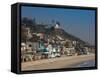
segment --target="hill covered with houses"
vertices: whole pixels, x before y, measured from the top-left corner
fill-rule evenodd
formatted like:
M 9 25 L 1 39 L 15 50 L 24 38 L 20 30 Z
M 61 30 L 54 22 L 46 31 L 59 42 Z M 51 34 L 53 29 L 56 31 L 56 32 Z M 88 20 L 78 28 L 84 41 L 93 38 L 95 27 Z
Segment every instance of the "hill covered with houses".
M 22 25 L 20 25 L 24 28 L 29 28 L 31 34 L 34 33 L 32 34 L 37 33 L 42 33 L 46 35 L 47 37 L 47 35 L 51 37 L 51 38 L 55 38 L 53 37 L 57 38 L 58 37 L 63 40 L 65 39 L 69 39 L 75 41 L 77 41 L 83 44 L 89 44 L 79 38 L 74 36 L 75 35 L 72 35 L 65 31 L 61 28 L 58 26 L 60 26 L 60 22 L 59 24 L 58 22 L 52 25 L 51 23 L 51 26 L 48 27 L 48 24 L 44 24 L 40 23 L 42 24 L 37 24 L 35 19 L 31 20 L 33 19 L 23 18 L 22 21 Z
M 41 58 L 43 58 L 44 54 L 46 58 L 54 57 L 64 55 L 83 54 L 87 54 L 91 51 L 95 51 L 94 50 L 93 46 L 92 49 L 90 48 L 91 46 L 86 42 L 77 37 L 74 37 L 76 36 L 70 34 L 62 29 L 60 26 L 61 25 L 59 21 L 55 22 L 55 24 L 51 24 L 51 25 L 40 23 L 42 24 L 38 23 L 37 23 L 35 18 L 33 19 L 29 19 L 31 18 L 24 17 L 23 19 L 22 17 L 21 26 L 21 51 L 22 53 L 27 52 L 31 52 L 33 53 L 34 51 L 34 59 L 37 57 L 35 56 L 40 54 L 42 55 Z M 22 56 L 24 56 L 22 59 L 24 59 L 25 56 L 24 53 Z M 33 54 L 31 59 L 32 60 L 33 58 Z

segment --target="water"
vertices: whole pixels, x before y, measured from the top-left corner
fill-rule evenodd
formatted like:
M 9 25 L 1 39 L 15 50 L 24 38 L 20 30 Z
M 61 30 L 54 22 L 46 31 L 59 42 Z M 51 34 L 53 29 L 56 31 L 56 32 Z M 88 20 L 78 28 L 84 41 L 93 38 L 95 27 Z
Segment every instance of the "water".
M 86 61 L 79 64 L 75 65 L 75 67 L 94 67 L 95 65 L 95 60 L 88 60 L 90 61 Z

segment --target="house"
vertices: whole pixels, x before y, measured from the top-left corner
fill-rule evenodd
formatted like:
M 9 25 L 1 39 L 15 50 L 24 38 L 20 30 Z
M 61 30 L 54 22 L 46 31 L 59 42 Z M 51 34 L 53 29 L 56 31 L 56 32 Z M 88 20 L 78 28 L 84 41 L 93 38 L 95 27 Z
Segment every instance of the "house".
M 21 44 L 21 51 L 22 53 L 26 52 L 26 45 L 23 41 Z
M 29 45 L 26 43 L 21 43 L 21 58 L 22 62 L 28 61 L 31 60 L 32 62 L 32 59 L 33 53 L 29 54 L 31 53 L 28 53 L 32 51 L 31 45 Z
M 87 52 L 89 53 L 87 54 L 91 53 L 95 53 L 95 46 L 89 45 L 85 45 L 87 46 L 83 46 L 85 47 Z
M 27 33 L 27 37 L 30 38 L 32 38 L 32 34 L 30 30 L 30 28 L 26 28 Z

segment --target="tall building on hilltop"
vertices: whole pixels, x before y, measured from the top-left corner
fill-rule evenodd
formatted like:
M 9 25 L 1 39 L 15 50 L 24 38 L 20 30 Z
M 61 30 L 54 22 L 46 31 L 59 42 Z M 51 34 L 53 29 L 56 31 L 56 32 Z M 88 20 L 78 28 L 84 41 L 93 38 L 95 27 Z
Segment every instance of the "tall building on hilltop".
M 56 29 L 60 29 L 60 23 L 58 22 L 57 21 L 54 27 Z

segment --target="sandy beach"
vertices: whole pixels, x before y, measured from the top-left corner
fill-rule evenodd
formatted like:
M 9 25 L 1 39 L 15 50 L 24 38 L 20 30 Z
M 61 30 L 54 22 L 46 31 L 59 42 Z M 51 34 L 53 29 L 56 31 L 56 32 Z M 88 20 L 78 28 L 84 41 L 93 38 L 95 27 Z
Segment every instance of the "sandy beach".
M 95 60 L 95 55 L 93 54 L 88 54 L 90 55 L 86 55 L 74 56 L 65 56 L 57 58 L 47 59 L 40 60 L 28 62 L 21 63 L 21 69 L 22 71 L 31 70 L 35 70 L 48 69 L 53 69 L 66 68 L 73 68 L 73 65 L 84 62 L 84 61 Z

